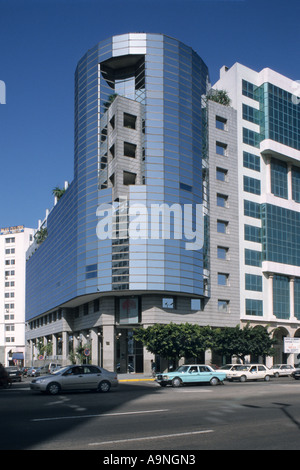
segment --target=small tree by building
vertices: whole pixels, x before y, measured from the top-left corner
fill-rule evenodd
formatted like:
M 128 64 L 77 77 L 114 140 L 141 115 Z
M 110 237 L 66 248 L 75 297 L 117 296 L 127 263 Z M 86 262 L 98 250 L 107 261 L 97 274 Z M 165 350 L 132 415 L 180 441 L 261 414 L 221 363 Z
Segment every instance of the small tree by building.
M 148 327 L 135 330 L 135 339 L 142 342 L 149 352 L 167 359 L 175 366 L 181 358 L 197 358 L 203 352 L 213 346 L 213 334 L 212 330 L 209 326 L 203 327 L 187 323 L 183 324 L 178 324 L 171 323 L 167 324 L 157 324 Z
M 256 357 L 261 356 L 273 356 L 275 353 L 274 345 L 276 344 L 276 340 L 271 337 L 272 332 L 268 332 L 268 328 L 263 326 L 252 327 L 248 324 L 242 329 L 239 324 L 234 328 L 228 327 L 215 329 L 215 334 L 214 351 L 224 356 L 236 356 L 243 364 L 245 361 L 245 357 L 248 356 Z

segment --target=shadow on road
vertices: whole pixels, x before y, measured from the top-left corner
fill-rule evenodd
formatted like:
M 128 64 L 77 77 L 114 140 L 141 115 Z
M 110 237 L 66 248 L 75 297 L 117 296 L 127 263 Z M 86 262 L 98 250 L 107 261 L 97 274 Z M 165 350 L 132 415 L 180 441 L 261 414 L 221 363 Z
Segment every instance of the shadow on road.
M 107 393 L 100 393 L 92 391 L 74 392 L 68 392 L 54 396 L 44 395 L 39 392 L 34 392 L 29 389 L 29 382 L 18 384 L 14 384 L 10 390 L 0 390 L 0 433 L 1 437 L 0 444 L 0 450 L 16 450 L 37 449 L 43 442 L 63 439 L 63 435 L 76 428 L 86 424 L 90 420 L 99 416 L 111 413 L 115 410 L 119 410 L 130 402 L 142 397 L 153 395 L 161 392 L 161 388 L 155 384 L 131 383 L 120 383 L 118 387 Z

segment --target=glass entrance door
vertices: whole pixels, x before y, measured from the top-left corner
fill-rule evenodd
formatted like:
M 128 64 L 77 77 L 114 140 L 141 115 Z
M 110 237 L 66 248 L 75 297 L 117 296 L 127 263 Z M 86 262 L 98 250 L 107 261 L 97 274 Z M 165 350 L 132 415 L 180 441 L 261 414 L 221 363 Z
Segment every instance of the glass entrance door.
M 134 339 L 134 334 L 132 329 L 122 328 L 117 329 L 117 343 L 116 347 L 117 353 L 117 371 L 120 373 L 143 373 L 143 347 L 142 343 L 138 342 Z

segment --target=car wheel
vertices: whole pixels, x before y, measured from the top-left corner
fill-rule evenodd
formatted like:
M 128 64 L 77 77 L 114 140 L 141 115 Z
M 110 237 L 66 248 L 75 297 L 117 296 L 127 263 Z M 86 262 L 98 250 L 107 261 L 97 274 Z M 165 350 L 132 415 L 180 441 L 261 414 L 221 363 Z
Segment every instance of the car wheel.
M 47 392 L 52 395 L 56 395 L 60 392 L 61 388 L 59 384 L 55 382 L 51 382 L 47 387 Z
M 111 388 L 111 384 L 107 381 L 103 381 L 99 383 L 98 388 L 97 390 L 102 393 L 106 393 L 109 392 L 110 388 Z
M 278 372 L 273 375 L 277 378 L 279 377 L 279 373 Z
M 246 382 L 247 378 L 245 375 L 242 375 L 240 378 L 240 382 L 244 382 L 242 383 Z
M 182 384 L 182 382 L 180 378 L 179 377 L 175 377 L 172 381 L 172 386 L 177 388 L 181 386 Z
M 264 379 L 264 381 L 268 381 L 266 382 L 270 381 L 270 376 L 268 375 L 266 375 Z
M 215 377 L 213 377 L 210 381 L 210 385 L 213 386 L 217 386 L 215 385 L 219 384 L 219 379 Z

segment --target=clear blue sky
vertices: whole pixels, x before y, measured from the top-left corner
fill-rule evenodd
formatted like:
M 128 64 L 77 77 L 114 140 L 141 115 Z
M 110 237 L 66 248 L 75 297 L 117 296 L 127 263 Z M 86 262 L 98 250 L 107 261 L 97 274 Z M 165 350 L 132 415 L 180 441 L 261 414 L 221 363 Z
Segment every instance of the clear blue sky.
M 193 48 L 202 58 L 209 68 L 212 84 L 218 79 L 219 68 L 224 65 L 231 66 L 237 61 L 257 70 L 269 67 L 295 80 L 300 80 L 299 49 L 300 0 L 180 0 L 0 0 L 0 79 L 6 83 L 6 105 L 0 105 L 0 154 L 1 158 L 0 177 L 1 200 L 0 207 L 0 227 L 23 224 L 35 228 L 39 219 L 44 217 L 46 208 L 51 209 L 53 204 L 52 189 L 56 186 L 63 186 L 65 180 L 73 181 L 74 117 L 74 72 L 78 61 L 86 51 L 100 41 L 112 35 L 130 32 L 149 32 L 162 33 L 175 37 Z

